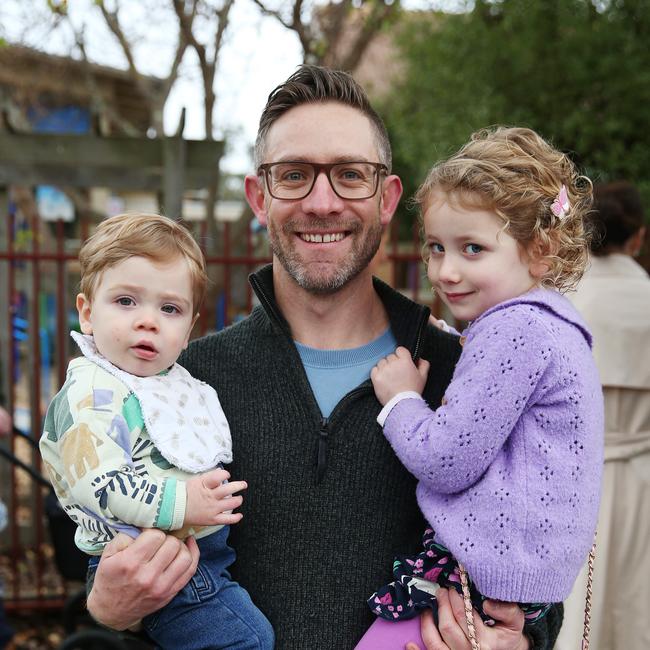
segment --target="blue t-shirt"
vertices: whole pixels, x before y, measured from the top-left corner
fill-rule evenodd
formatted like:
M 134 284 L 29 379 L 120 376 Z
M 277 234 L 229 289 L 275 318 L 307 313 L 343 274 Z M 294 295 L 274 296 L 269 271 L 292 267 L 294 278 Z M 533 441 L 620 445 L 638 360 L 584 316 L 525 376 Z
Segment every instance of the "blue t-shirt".
M 365 345 L 356 348 L 337 350 L 322 350 L 295 343 L 305 369 L 309 381 L 323 416 L 328 418 L 334 408 L 345 395 L 369 378 L 372 369 L 378 361 L 395 351 L 397 343 L 389 327 L 381 336 Z

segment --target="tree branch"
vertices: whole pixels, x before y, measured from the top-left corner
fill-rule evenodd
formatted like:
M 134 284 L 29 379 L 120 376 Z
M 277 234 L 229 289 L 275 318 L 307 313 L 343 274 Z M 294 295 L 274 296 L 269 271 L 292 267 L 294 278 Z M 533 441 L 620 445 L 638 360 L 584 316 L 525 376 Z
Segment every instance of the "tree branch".
M 368 16 L 364 20 L 361 29 L 347 53 L 342 58 L 339 64 L 342 69 L 347 70 L 354 70 L 358 65 L 365 51 L 381 29 L 383 24 L 395 16 L 399 10 L 399 2 L 396 0 L 391 4 L 386 4 L 383 2 L 372 2 L 371 10 Z

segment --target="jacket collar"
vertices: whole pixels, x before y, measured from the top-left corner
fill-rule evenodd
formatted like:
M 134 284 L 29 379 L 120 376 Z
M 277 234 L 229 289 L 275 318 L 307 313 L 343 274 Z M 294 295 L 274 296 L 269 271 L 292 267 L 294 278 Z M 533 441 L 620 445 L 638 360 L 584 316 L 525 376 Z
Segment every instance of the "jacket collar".
M 429 309 L 410 300 L 377 278 L 373 276 L 373 285 L 383 304 L 388 314 L 391 330 L 398 344 L 408 348 L 413 353 L 414 359 L 419 355 L 419 346 L 422 334 L 430 313 Z M 291 338 L 291 331 L 288 323 L 281 312 L 275 298 L 273 280 L 272 263 L 249 275 L 249 281 L 265 312 L 273 324 L 279 327 Z

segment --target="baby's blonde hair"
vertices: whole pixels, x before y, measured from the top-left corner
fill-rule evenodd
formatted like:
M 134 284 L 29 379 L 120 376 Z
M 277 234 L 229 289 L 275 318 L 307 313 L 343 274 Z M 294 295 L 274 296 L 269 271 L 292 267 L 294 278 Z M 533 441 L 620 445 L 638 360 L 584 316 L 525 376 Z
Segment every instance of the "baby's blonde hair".
M 481 130 L 473 134 L 469 142 L 450 158 L 435 165 L 413 198 L 423 216 L 438 191 L 467 206 L 493 211 L 503 220 L 506 231 L 526 250 L 547 264 L 548 270 L 541 279 L 541 284 L 565 291 L 574 287 L 584 273 L 588 260 L 590 235 L 586 218 L 592 205 L 592 185 L 588 178 L 580 175 L 569 157 L 554 148 L 530 128 L 500 127 Z M 566 188 L 570 204 L 569 214 L 560 219 L 550 209 L 563 184 Z
M 171 262 L 179 256 L 186 260 L 190 271 L 193 295 L 193 313 L 197 314 L 205 297 L 207 282 L 204 257 L 200 248 L 188 230 L 177 222 L 161 215 L 140 213 L 132 213 L 113 216 L 101 222 L 93 234 L 83 245 L 79 254 L 81 273 L 80 290 L 91 302 L 97 286 L 104 271 L 133 256 L 141 256 L 160 263 Z

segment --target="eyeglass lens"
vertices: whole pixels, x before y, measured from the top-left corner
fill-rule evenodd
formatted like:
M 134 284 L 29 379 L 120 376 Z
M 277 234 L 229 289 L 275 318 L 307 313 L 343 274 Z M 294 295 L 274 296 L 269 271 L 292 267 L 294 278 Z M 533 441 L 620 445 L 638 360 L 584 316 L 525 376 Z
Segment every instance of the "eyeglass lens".
M 320 168 L 310 163 L 302 163 L 289 162 L 285 163 L 274 163 L 268 167 L 268 175 L 271 193 L 274 197 L 281 199 L 297 199 L 304 198 L 312 189 L 317 172 Z M 342 199 L 357 199 L 368 198 L 376 193 L 378 174 L 376 167 L 371 164 L 360 162 L 335 164 L 331 166 L 328 177 L 334 190 Z

